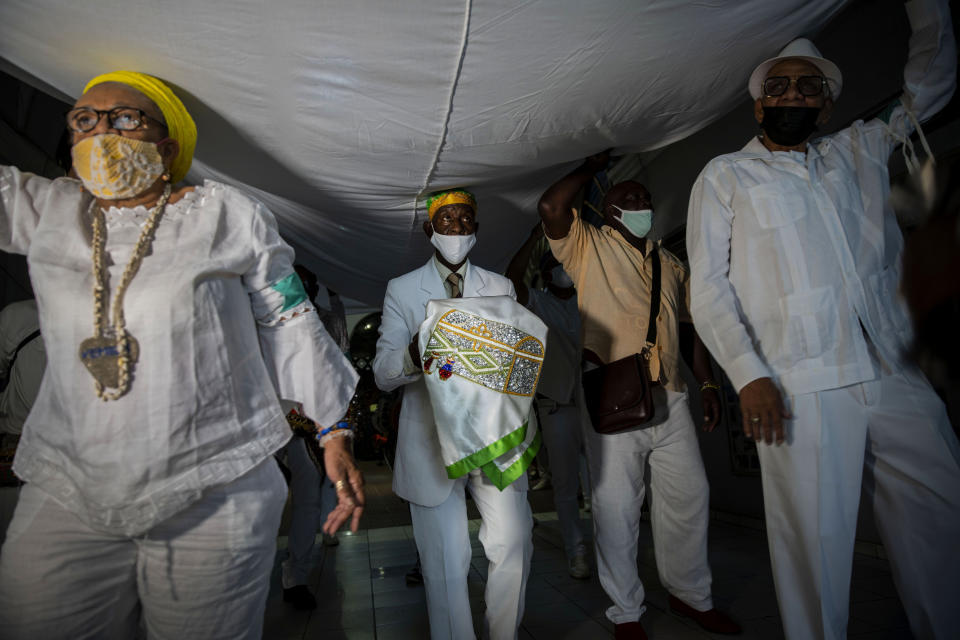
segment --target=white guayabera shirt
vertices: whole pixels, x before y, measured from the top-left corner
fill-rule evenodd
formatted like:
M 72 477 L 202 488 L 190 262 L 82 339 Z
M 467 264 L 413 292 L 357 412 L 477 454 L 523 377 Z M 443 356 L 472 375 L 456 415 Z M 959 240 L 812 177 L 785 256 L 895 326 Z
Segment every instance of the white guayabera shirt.
M 279 236 L 272 213 L 234 188 L 208 181 L 165 210 L 150 250 L 125 295 L 126 330 L 139 341 L 140 353 L 128 394 L 108 403 L 96 398 L 93 379 L 78 357 L 79 344 L 93 333 L 91 198 L 74 179 L 49 180 L 0 166 L 0 250 L 27 254 L 48 354 L 48 366 L 35 406 L 26 423 L 13 471 L 62 503 L 95 530 L 136 536 L 198 499 L 205 488 L 228 483 L 249 471 L 285 444 L 291 435 L 277 395 L 302 403 L 306 415 L 327 426 L 344 416 L 358 377 L 323 327 L 292 269 L 293 251 Z M 140 207 L 106 211 L 106 259 L 111 287 L 118 283 L 149 211 Z
M 903 239 L 889 201 L 888 158 L 895 146 L 915 128 L 900 100 L 880 116 L 812 142 L 806 152 L 771 152 L 754 138 L 741 151 L 717 157 L 706 166 L 692 188 L 686 239 L 691 262 L 691 308 L 698 334 L 739 390 L 754 379 L 771 376 L 791 395 L 842 387 L 878 377 L 868 351 L 867 335 L 886 365 L 899 368 L 913 333 L 899 289 Z M 944 38 L 946 3 L 940 0 L 916 0 L 906 6 L 914 34 L 906 67 L 904 97 L 919 120 L 929 117 L 948 101 L 956 82 L 956 49 L 952 38 Z

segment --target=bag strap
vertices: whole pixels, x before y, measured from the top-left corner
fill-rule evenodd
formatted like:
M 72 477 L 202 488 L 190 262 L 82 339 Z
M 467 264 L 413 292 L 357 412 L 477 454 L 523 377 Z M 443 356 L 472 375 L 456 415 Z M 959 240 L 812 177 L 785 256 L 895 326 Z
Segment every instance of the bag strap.
M 10 364 L 11 369 L 20 351 L 29 343 L 41 335 L 40 329 L 37 329 L 22 340 L 18 345 L 11 359 Z
M 8 386 L 15 362 L 20 352 L 24 347 L 35 339 L 40 336 L 41 332 L 40 329 L 37 329 L 22 340 L 17 346 L 5 372 L 0 372 L 0 391 L 4 391 Z
M 659 314 L 661 299 L 661 264 L 658 250 L 656 244 L 651 241 L 652 261 L 652 281 L 650 311 L 650 316 L 646 340 L 647 344 L 652 345 L 656 343 L 657 333 L 656 319 Z

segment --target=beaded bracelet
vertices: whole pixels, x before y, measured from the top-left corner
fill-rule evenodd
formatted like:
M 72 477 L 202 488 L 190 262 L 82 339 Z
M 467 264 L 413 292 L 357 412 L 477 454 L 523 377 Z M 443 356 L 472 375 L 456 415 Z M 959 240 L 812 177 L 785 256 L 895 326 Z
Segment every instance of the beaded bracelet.
M 353 429 L 347 421 L 339 421 L 334 425 L 330 427 L 325 428 L 320 431 L 318 437 L 324 436 L 334 431 L 346 429 Z
M 354 437 L 354 428 L 346 421 L 339 421 L 334 425 L 320 430 L 316 437 L 322 447 L 323 445 L 330 440 L 336 437 Z
M 318 436 L 318 440 L 321 447 L 324 447 L 326 443 L 338 437 L 348 437 L 352 439 L 354 437 L 354 433 L 352 429 L 340 429 L 321 437 Z

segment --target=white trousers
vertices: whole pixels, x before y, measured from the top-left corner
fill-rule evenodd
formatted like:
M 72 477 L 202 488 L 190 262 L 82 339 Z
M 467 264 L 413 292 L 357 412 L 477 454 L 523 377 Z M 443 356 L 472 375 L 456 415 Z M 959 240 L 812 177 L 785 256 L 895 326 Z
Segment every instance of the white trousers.
M 457 480 L 448 498 L 438 506 L 426 507 L 410 503 L 415 538 L 420 557 L 426 595 L 432 640 L 462 640 L 475 638 L 467 585 L 471 554 L 464 490 L 469 490 L 481 515 L 479 538 L 489 563 L 485 593 L 486 611 L 483 636 L 495 640 L 516 639 L 523 614 L 526 587 L 533 550 L 532 533 L 532 517 L 526 490 L 514 490 L 510 487 L 501 492 L 478 470 L 472 470 L 468 475 Z M 517 482 L 527 482 L 522 476 Z
M 759 445 L 768 538 L 778 599 L 786 636 L 790 640 L 822 639 L 841 640 L 846 638 L 851 570 L 861 487 L 871 504 L 897 587 L 916 640 L 957 638 L 960 621 L 960 454 L 943 405 L 921 374 L 910 372 L 838 389 L 787 398 L 795 418 L 787 423 L 785 444 L 778 446 Z
M 136 538 L 105 534 L 90 529 L 56 501 L 30 484 L 24 485 L 0 558 L 0 634 L 6 640 L 75 640 L 87 638 L 127 640 L 136 637 L 142 625 L 150 639 L 250 639 L 261 638 L 265 605 L 276 547 L 276 536 L 284 503 L 285 483 L 272 457 L 230 484 L 207 490 L 200 500 Z
M 546 399 L 537 399 L 537 405 L 541 431 L 545 446 L 549 452 L 554 501 L 566 553 L 568 559 L 584 551 L 584 536 L 581 528 L 579 506 L 577 500 L 577 494 L 580 483 L 580 453 L 583 446 L 583 433 L 580 410 L 575 404 L 559 405 L 554 401 Z M 589 497 L 589 489 L 585 489 L 584 493 Z
M 686 394 L 668 391 L 669 419 L 658 426 L 613 434 L 596 434 L 586 418 L 584 429 L 592 486 L 593 514 L 598 573 L 601 584 L 614 604 L 606 610 L 607 618 L 615 624 L 637 621 L 644 611 L 645 592 L 637 570 L 639 525 L 645 492 L 644 475 L 647 459 L 651 469 L 651 519 L 656 563 L 661 582 L 669 592 L 699 611 L 712 609 L 711 574 L 707 560 L 707 533 L 709 513 L 709 490 L 693 422 L 690 416 Z
M 329 513 L 336 505 L 336 492 L 330 480 L 320 474 L 316 466 L 310 458 L 302 438 L 295 437 L 284 447 L 286 463 L 291 475 L 289 489 L 290 493 L 291 511 L 288 534 L 287 557 L 282 564 L 281 576 L 283 588 L 288 589 L 298 585 L 307 584 L 312 565 L 311 560 L 317 532 Z

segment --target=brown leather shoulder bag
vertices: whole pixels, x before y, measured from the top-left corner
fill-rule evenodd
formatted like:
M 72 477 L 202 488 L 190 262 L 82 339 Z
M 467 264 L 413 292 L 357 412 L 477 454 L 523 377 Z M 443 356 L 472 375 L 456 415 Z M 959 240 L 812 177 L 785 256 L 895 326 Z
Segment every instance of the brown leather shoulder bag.
M 582 381 L 586 405 L 594 430 L 601 434 L 615 433 L 628 428 L 653 426 L 662 422 L 657 415 L 657 405 L 662 403 L 655 401 L 660 384 L 650 379 L 649 370 L 650 347 L 655 344 L 657 331 L 656 320 L 659 313 L 661 293 L 661 265 L 657 247 L 653 244 L 652 267 L 652 283 L 650 313 L 646 343 L 642 353 L 636 353 L 583 373 Z

